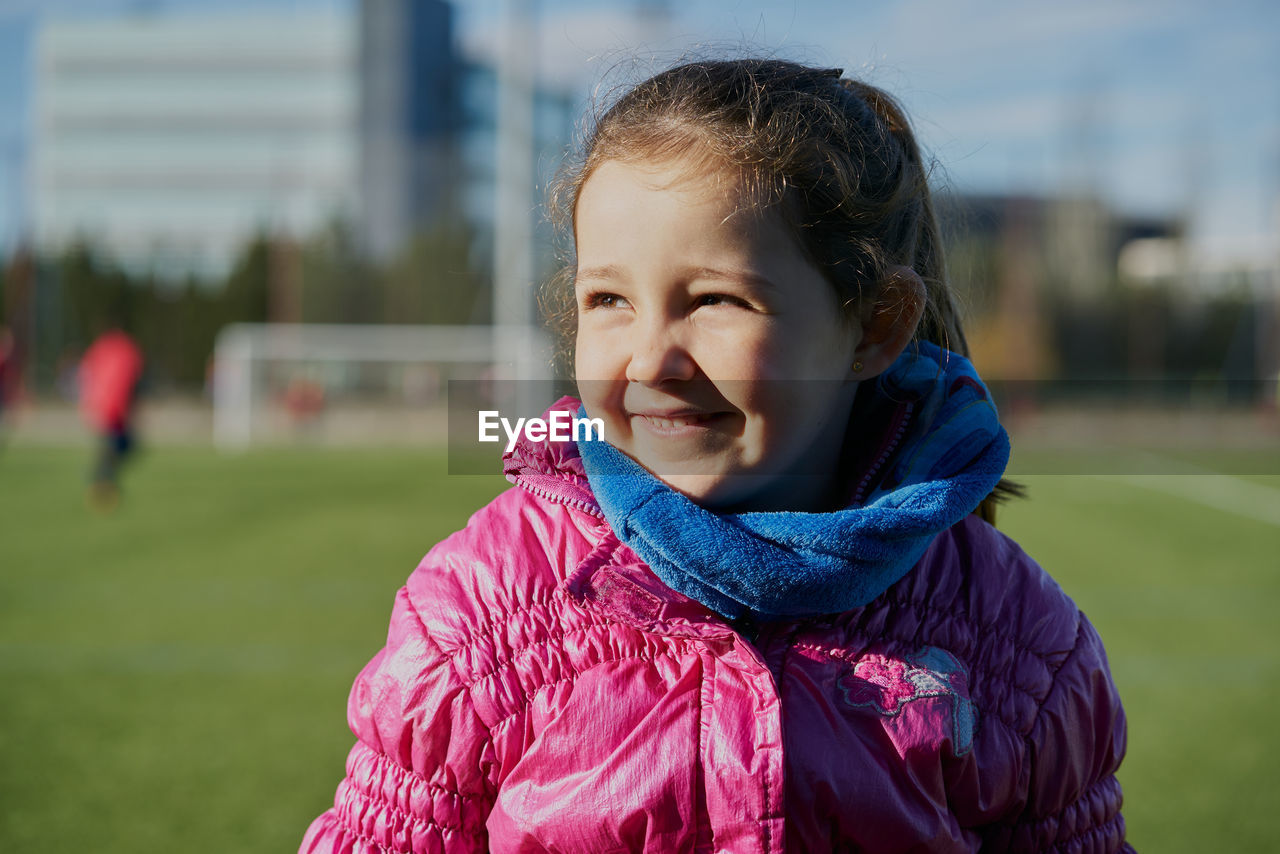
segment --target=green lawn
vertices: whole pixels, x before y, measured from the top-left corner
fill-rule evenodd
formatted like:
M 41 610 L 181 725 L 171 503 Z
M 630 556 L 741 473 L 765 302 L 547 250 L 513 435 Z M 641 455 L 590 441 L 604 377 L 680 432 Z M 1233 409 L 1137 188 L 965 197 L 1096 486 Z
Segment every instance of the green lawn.
M 90 512 L 83 497 L 84 450 L 11 446 L 0 454 L 0 852 L 293 851 L 309 821 L 330 802 L 351 737 L 345 726 L 345 697 L 354 674 L 381 644 L 394 592 L 425 550 L 505 484 L 500 478 L 448 477 L 440 454 L 316 449 L 221 456 L 203 449 L 150 449 L 127 474 L 125 502 L 109 517 Z M 1007 509 L 1001 523 L 1053 572 L 1103 632 L 1130 718 L 1130 755 L 1123 772 L 1132 842 L 1150 851 L 1266 850 L 1274 841 L 1268 815 L 1280 796 L 1274 764 L 1280 737 L 1269 723 L 1280 692 L 1280 639 L 1272 612 L 1280 601 L 1280 527 L 1137 482 L 1041 474 L 1025 477 L 1033 498 Z M 1280 477 L 1252 477 L 1244 502 L 1280 496 Z
M 443 456 L 407 453 L 300 451 L 221 457 L 210 451 L 152 449 L 127 476 L 125 501 L 105 519 L 87 509 L 81 487 L 87 452 L 9 447 L 0 463 L 0 852 L 140 851 L 279 852 L 295 850 L 308 821 L 329 804 L 352 739 L 344 724 L 346 696 L 355 673 L 382 644 L 394 593 L 431 543 L 464 524 L 469 513 L 506 485 L 500 478 L 444 477 Z
M 1280 777 L 1275 766 L 1280 750 L 1275 708 L 1280 696 L 1280 515 L 1280 476 L 1252 476 L 1240 488 L 1239 499 L 1225 500 L 1231 477 L 1171 475 L 1126 478 L 1044 475 L 1020 479 L 1030 487 L 1030 499 L 1004 509 L 1000 524 L 1048 569 L 1090 617 L 1103 637 L 1129 720 L 1129 753 L 1121 772 L 1130 840 L 1140 852 L 1275 851 L 1277 835 L 1270 817 L 1280 799 Z M 1200 486 L 1222 506 L 1210 506 L 1187 499 Z M 1271 524 L 1224 507 L 1277 519 Z

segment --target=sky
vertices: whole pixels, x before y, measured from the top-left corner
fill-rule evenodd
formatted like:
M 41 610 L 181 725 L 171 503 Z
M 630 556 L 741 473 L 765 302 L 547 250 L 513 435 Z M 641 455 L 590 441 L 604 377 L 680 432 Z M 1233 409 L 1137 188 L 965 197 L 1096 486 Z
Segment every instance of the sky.
M 535 15 L 539 74 L 589 101 L 683 58 L 762 53 L 843 69 L 891 91 L 904 103 L 943 185 L 966 192 L 1047 194 L 1086 188 L 1128 214 L 1187 217 L 1194 251 L 1207 263 L 1275 262 L 1280 253 L 1280 4 L 1269 0 L 1073 0 L 1069 3 L 1031 3 L 1008 0 L 719 0 L 527 0 Z M 294 12 L 351 8 L 345 0 L 0 0 L 0 247 L 12 244 L 25 202 L 22 177 L 29 143 L 30 36 L 40 18 L 102 16 L 142 8 L 173 14 L 218 14 L 246 9 Z M 495 56 L 502 35 L 504 0 L 460 0 L 456 4 L 459 42 L 473 55 Z M 666 13 L 640 15 L 643 5 Z

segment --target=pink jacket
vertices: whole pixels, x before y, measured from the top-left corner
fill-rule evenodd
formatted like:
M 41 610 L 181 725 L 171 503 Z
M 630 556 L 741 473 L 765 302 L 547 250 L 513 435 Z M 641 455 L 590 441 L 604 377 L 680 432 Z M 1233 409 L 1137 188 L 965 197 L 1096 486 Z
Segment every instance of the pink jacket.
M 572 444 L 525 445 L 511 454 L 506 467 L 515 484 L 429 553 L 397 596 L 386 646 L 357 677 L 347 710 L 356 741 L 333 807 L 311 824 L 303 852 L 517 852 L 1050 851 L 1077 854 L 1126 850 L 1117 769 L 1125 749 L 1125 720 L 1098 634 L 1057 584 L 1011 541 L 973 515 L 938 537 L 914 570 L 869 605 L 836 617 L 767 624 L 750 640 L 705 607 L 667 588 L 604 524 Z

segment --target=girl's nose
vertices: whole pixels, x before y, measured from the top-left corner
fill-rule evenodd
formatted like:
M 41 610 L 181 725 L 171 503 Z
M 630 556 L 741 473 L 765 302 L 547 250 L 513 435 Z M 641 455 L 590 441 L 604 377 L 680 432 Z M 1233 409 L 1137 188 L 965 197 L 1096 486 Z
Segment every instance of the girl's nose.
M 670 381 L 685 381 L 693 379 L 697 372 L 697 366 L 684 344 L 680 341 L 669 323 L 652 323 L 641 329 L 637 329 L 633 340 L 631 357 L 627 366 L 626 377 L 628 381 L 649 385 L 657 385 Z

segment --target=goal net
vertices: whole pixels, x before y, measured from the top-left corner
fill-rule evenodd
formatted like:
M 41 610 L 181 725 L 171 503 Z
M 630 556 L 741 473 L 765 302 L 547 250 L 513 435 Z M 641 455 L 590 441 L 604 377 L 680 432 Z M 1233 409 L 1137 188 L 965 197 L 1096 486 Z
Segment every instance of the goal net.
M 223 329 L 216 340 L 212 373 L 215 445 L 223 449 L 243 449 L 255 444 L 312 441 L 340 444 L 432 443 L 445 441 L 448 423 L 447 398 L 450 381 L 462 381 L 471 385 L 501 380 L 550 381 L 551 348 L 548 334 L 530 327 L 472 326 L 273 324 L 233 324 Z M 545 387 L 547 383 L 517 382 L 512 387 Z

